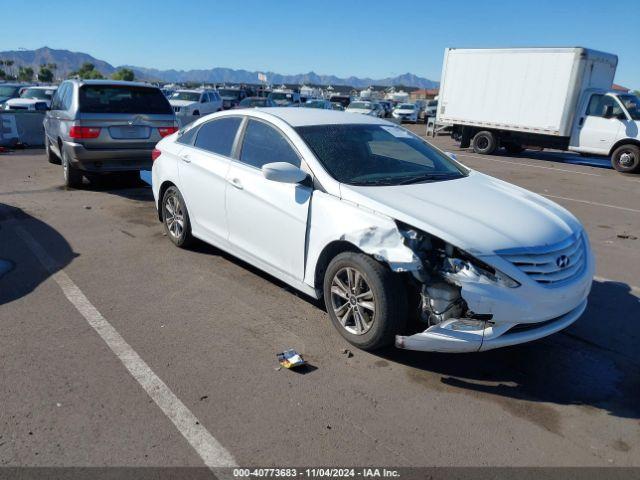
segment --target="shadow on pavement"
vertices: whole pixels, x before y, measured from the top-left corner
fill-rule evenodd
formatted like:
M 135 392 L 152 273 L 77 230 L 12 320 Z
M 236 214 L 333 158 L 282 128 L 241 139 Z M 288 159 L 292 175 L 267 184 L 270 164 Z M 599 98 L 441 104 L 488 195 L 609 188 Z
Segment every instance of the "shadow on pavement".
M 78 190 L 92 191 L 114 195 L 133 200 L 153 202 L 153 195 L 151 186 L 143 181 L 139 176 L 139 172 L 134 172 L 125 174 L 111 173 L 93 177 L 89 180 L 85 179 L 82 186 Z M 67 190 L 74 191 L 72 190 L 60 185 L 59 190 Z
M 587 311 L 577 322 L 566 330 L 535 342 L 481 353 L 463 354 L 449 354 L 407 351 L 391 347 L 374 353 L 388 361 L 409 366 L 409 378 L 430 388 L 451 388 L 474 392 L 484 398 L 524 400 L 528 402 L 586 406 L 606 411 L 613 416 L 640 419 L 640 413 L 640 313 L 640 299 L 624 283 L 594 281 Z M 324 304 L 303 294 L 256 268 L 216 248 L 197 241 L 191 250 L 200 254 L 220 256 L 275 284 L 324 311 Z M 519 408 L 526 409 L 527 404 L 523 403 Z
M 19 226 L 28 232 L 46 251 L 48 255 L 52 257 L 59 269 L 64 268 L 78 255 L 72 251 L 71 247 L 62 235 L 47 224 L 29 215 L 20 209 L 15 207 L 0 203 L 0 306 L 26 296 L 34 290 L 51 275 L 39 262 L 20 236 L 16 232 L 15 228 Z
M 425 383 L 428 378 L 420 373 L 438 374 L 441 385 L 491 396 L 537 402 L 545 402 L 566 405 L 582 405 L 606 411 L 612 416 L 640 419 L 640 351 L 638 344 L 640 333 L 640 301 L 626 284 L 611 282 L 594 282 L 588 309 L 577 322 L 566 330 L 535 342 L 476 354 L 446 354 L 403 351 L 391 349 L 380 352 L 384 358 L 413 368 L 410 377 L 419 383 Z

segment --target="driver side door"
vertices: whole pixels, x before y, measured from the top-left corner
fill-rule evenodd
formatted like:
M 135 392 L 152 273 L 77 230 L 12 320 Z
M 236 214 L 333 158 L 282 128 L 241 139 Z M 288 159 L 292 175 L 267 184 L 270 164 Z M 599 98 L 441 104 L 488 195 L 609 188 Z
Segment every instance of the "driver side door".
M 616 100 L 611 96 L 600 94 L 593 94 L 588 101 L 584 115 L 578 121 L 578 138 L 579 142 L 577 150 L 592 153 L 607 155 L 618 137 L 620 130 L 624 125 L 619 115 L 624 115 L 622 109 Z M 606 115 L 608 111 L 611 116 Z

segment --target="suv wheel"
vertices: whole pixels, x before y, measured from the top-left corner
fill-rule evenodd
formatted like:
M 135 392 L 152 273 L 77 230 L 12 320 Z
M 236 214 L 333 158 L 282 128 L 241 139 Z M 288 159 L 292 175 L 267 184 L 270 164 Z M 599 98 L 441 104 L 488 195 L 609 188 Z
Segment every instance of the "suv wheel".
M 165 192 L 162 199 L 162 218 L 165 231 L 170 240 L 177 246 L 181 248 L 185 248 L 193 242 L 189 217 L 183 197 L 175 186 L 171 186 Z
M 631 144 L 629 145 L 623 145 L 617 148 L 613 153 L 611 159 L 612 165 L 615 170 L 624 173 L 640 173 L 640 147 Z
M 82 184 L 83 175 L 78 169 L 74 168 L 71 164 L 67 153 L 62 148 L 62 164 L 63 168 L 64 184 L 66 187 L 75 188 L 80 187 Z
M 325 273 L 323 289 L 326 308 L 331 320 L 342 336 L 355 346 L 365 350 L 374 350 L 392 344 L 396 334 L 401 333 L 406 322 L 406 296 L 401 287 L 400 279 L 381 263 L 364 254 L 352 252 L 346 252 L 336 256 L 330 263 Z

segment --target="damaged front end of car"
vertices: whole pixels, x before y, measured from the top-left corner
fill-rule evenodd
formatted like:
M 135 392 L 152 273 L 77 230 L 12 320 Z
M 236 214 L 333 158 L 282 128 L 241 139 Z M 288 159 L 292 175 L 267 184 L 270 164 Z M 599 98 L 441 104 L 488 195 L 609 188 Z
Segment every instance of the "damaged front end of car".
M 408 281 L 417 293 L 417 299 L 415 303 L 417 323 L 407 335 L 397 335 L 396 340 L 396 347 L 413 350 L 469 352 L 480 350 L 486 330 L 493 326 L 491 307 L 491 300 L 479 295 L 471 286 L 481 284 L 507 288 L 516 288 L 520 286 L 518 282 L 507 275 L 468 253 L 435 236 L 400 222 L 396 222 L 404 246 L 411 251 L 420 262 L 419 268 L 412 269 Z

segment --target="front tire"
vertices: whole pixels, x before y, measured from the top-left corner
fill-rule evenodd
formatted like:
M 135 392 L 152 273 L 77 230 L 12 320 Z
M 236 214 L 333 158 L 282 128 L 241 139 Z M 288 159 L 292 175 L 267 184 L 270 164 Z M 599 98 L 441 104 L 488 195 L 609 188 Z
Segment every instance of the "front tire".
M 612 154 L 611 161 L 613 168 L 619 172 L 624 173 L 640 173 L 640 147 L 632 144 L 624 145 L 617 148 Z
M 374 350 L 393 344 L 396 334 L 402 333 L 406 322 L 407 308 L 407 300 L 400 279 L 383 264 L 364 254 L 352 252 L 346 252 L 338 255 L 331 261 L 325 273 L 323 289 L 326 308 L 333 323 L 343 337 L 352 344 L 364 350 Z
M 472 143 L 472 147 L 475 153 L 479 154 L 490 155 L 496 151 L 498 147 L 498 140 L 492 132 L 488 131 L 479 131 L 473 138 Z
M 162 215 L 164 230 L 171 241 L 177 246 L 181 248 L 185 248 L 192 244 L 194 239 L 191 233 L 191 228 L 189 215 L 184 200 L 177 187 L 171 186 L 165 192 L 162 198 Z

